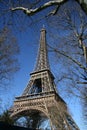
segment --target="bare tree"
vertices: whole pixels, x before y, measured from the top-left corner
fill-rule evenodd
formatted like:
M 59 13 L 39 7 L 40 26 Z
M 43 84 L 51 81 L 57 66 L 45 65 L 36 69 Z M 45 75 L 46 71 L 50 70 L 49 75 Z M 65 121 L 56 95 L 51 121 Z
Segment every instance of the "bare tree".
M 58 83 L 61 81 L 66 83 L 67 89 L 61 88 L 61 92 L 63 90 L 68 90 L 69 97 L 70 95 L 74 95 L 80 98 L 83 102 L 84 117 L 87 118 L 87 103 L 86 105 L 87 99 L 86 93 L 87 87 L 87 43 L 86 45 L 87 39 L 87 17 L 83 12 L 80 7 L 76 5 L 74 5 L 71 9 L 67 8 L 61 8 L 61 11 L 60 9 L 57 15 L 56 13 L 56 17 L 54 16 L 52 17 L 53 21 L 49 19 L 47 20 L 52 22 L 53 23 L 49 22 L 51 24 L 51 28 L 55 30 L 62 30 L 62 32 L 61 37 L 59 33 L 55 35 L 54 36 L 52 32 L 52 35 L 49 37 L 53 37 L 55 39 L 52 47 L 49 44 L 50 50 L 50 51 L 54 51 L 57 58 L 58 64 L 60 63 L 60 59 L 62 61 L 63 65 L 61 65 L 62 69 L 59 77 L 59 72 L 58 75 Z M 76 6 L 76 10 L 74 7 Z M 74 14 L 72 13 L 74 10 Z M 56 29 L 55 27 L 56 25 Z
M 87 17 L 83 12 L 79 6 L 75 5 L 70 9 L 65 7 L 60 9 L 58 13 L 56 16 L 52 16 L 52 20 L 50 19 L 47 20 L 52 22 L 49 22 L 52 29 L 57 30 L 62 30 L 62 32 L 61 37 L 59 33 L 55 35 L 52 33 L 52 36 L 50 33 L 50 37 L 54 37 L 52 38 L 55 39 L 53 44 L 52 46 L 48 45 L 51 51 L 55 52 L 55 56 L 57 57 L 58 64 L 60 63 L 60 59 L 62 61 L 63 65 L 61 65 L 62 69 L 59 77 L 59 72 L 58 75 L 58 83 L 61 81 L 66 83 L 67 89 L 65 87 L 65 91 L 68 90 L 68 94 L 70 95 L 74 95 L 82 99 L 83 101 L 83 105 L 84 115 L 86 119 L 87 117 L 87 103 L 86 105 L 87 99 L 86 93 L 87 87 L 87 21 Z M 64 87 L 60 89 L 64 91 Z M 71 12 L 75 11 L 74 12 L 74 13 Z M 56 25 L 56 29 L 55 27 Z M 50 31 L 52 32 L 52 30 Z
M 52 27 L 54 31 L 55 30 L 57 29 L 58 31 L 62 30 L 62 34 L 60 35 L 56 33 L 57 34 L 53 36 L 53 32 L 52 35 L 52 37 L 55 39 L 53 44 L 51 47 L 49 44 L 50 49 L 51 49 L 50 51 L 54 50 L 55 52 L 64 57 L 65 57 L 75 65 L 80 69 L 83 71 L 81 76 L 84 81 L 83 83 L 81 80 L 81 82 L 77 80 L 77 83 L 80 84 L 87 84 L 87 80 L 86 76 L 87 66 L 86 68 L 87 62 L 87 47 L 86 43 L 87 37 L 86 38 L 87 32 L 86 34 L 87 26 L 86 17 L 79 6 L 75 5 L 77 6 L 76 7 L 68 8 L 65 7 L 61 8 L 58 14 L 55 15 L 57 16 L 53 16 L 50 18 L 48 20 L 49 24 L 51 24 L 51 29 Z M 50 22 L 49 23 L 50 19 L 52 22 Z M 74 4 L 73 4 L 72 2 L 73 6 L 75 6 Z M 77 9 L 74 8 L 78 7 L 77 8 Z M 74 13 L 71 12 L 75 11 L 74 12 Z M 53 21 L 52 21 L 51 19 L 53 19 Z M 55 27 L 56 25 L 56 29 Z M 79 74 L 81 74 L 80 72 Z M 56 42 L 57 41 L 59 42 Z
M 10 31 L 7 27 L 4 27 L 0 32 L 0 84 L 1 86 L 7 84 L 10 79 L 14 73 L 15 72 L 19 69 L 19 66 L 17 61 L 17 57 L 16 57 L 19 52 L 19 48 L 16 40 L 14 36 L 13 37 Z

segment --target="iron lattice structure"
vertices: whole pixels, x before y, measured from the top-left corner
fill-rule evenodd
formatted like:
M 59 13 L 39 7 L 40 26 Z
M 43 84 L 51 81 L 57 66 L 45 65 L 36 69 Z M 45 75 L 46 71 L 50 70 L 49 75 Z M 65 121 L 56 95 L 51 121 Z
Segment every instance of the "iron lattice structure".
M 17 118 L 21 116 L 29 114 L 32 110 L 36 111 L 40 111 L 40 112 L 44 113 L 45 116 L 49 118 L 51 127 L 52 130 L 79 130 L 78 126 L 76 124 L 69 113 L 67 109 L 67 106 L 63 99 L 60 97 L 56 90 L 56 87 L 54 81 L 54 77 L 52 73 L 51 72 L 49 64 L 48 56 L 47 52 L 46 35 L 46 30 L 43 28 L 41 31 L 40 39 L 40 43 L 38 53 L 36 65 L 34 70 L 33 73 L 30 74 L 30 78 L 29 82 L 22 95 L 18 97 L 17 96 L 14 102 L 14 105 L 12 109 L 11 117 L 13 118 Z

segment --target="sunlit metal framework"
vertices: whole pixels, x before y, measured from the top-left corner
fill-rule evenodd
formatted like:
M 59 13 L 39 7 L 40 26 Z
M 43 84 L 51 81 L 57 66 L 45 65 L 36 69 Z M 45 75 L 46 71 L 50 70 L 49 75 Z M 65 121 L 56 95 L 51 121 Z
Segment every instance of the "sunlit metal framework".
M 18 97 L 17 96 L 14 102 L 14 105 L 11 110 L 11 117 L 15 119 L 21 117 L 19 116 L 23 116 L 26 113 L 30 113 L 32 110 L 37 111 L 44 113 L 45 116 L 50 119 L 50 123 L 51 127 L 52 130 L 79 130 L 78 126 L 76 124 L 69 113 L 67 109 L 67 106 L 63 99 L 60 97 L 56 90 L 56 87 L 54 81 L 54 77 L 50 70 L 49 62 L 48 57 L 47 51 L 46 36 L 46 32 L 45 28 L 42 28 L 40 38 L 40 43 L 38 52 L 36 65 L 34 71 L 30 74 L 30 78 L 29 82 L 22 95 Z

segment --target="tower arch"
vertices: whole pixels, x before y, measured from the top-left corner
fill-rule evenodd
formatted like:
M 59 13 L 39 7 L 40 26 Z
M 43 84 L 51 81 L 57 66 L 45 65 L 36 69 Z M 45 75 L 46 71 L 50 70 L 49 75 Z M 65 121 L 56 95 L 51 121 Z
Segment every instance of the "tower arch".
M 35 107 L 35 109 L 32 105 L 32 107 L 29 107 L 21 109 L 17 111 L 16 110 L 13 114 L 12 113 L 10 117 L 14 119 L 15 120 L 22 116 L 28 115 L 26 114 L 28 113 L 29 114 L 33 111 L 34 112 L 38 112 L 43 113 L 45 117 L 49 118 L 49 113 L 48 115 L 47 111 L 40 107 Z

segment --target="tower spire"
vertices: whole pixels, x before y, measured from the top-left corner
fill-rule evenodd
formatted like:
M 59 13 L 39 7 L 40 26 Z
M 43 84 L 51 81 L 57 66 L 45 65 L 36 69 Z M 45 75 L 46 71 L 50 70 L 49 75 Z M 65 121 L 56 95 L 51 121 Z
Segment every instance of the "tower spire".
M 34 72 L 35 71 L 40 71 L 46 69 L 50 69 L 48 57 L 47 50 L 46 36 L 46 29 L 43 27 L 41 30 L 40 39 L 39 50 L 38 51 L 37 60 L 35 68 Z

